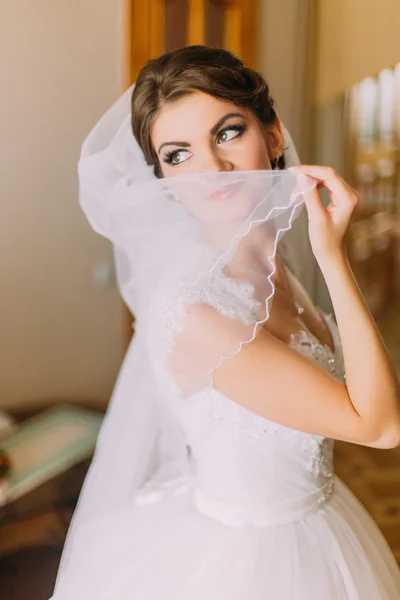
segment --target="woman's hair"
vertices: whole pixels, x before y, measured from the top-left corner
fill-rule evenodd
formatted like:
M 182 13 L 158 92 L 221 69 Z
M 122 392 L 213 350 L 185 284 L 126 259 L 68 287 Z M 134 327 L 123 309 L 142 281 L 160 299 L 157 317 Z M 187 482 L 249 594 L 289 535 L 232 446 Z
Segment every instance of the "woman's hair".
M 267 126 L 273 124 L 277 118 L 273 100 L 269 93 L 269 88 L 264 78 L 257 72 L 244 66 L 243 61 L 227 50 L 198 45 L 194 45 L 170 52 L 148 61 L 139 74 L 132 95 L 132 127 L 133 133 L 149 165 L 154 165 L 156 176 L 161 177 L 160 164 L 151 140 L 152 125 L 158 113 L 165 105 L 196 91 L 200 91 L 222 100 L 229 101 L 238 106 L 250 109 L 262 125 Z M 283 155 L 278 162 L 278 168 L 285 168 Z

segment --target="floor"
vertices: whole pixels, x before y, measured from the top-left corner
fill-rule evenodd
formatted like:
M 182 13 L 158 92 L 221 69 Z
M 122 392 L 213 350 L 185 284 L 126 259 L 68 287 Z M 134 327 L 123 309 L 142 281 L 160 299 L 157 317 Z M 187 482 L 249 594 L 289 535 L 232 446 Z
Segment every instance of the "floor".
M 45 547 L 25 549 L 0 560 L 0 600 L 49 600 L 53 592 L 56 575 L 61 554 L 60 548 Z
M 400 564 L 400 449 L 390 450 L 378 450 L 338 442 L 336 446 L 335 464 L 337 473 L 357 496 L 368 510 L 382 531 Z M 0 560 L 0 600 L 49 600 L 53 591 L 61 550 L 60 545 L 28 549 L 13 554 Z
M 385 451 L 342 443 L 336 444 L 336 472 L 357 496 L 368 510 L 382 531 L 400 564 L 400 450 Z M 0 600 L 47 600 L 51 597 L 61 553 L 60 546 L 46 546 L 46 547 L 27 549 L 2 559 L 0 563 Z
M 400 449 L 390 450 L 381 450 L 337 442 L 336 447 L 335 459 L 336 473 L 349 487 L 367 509 L 383 533 L 400 565 Z

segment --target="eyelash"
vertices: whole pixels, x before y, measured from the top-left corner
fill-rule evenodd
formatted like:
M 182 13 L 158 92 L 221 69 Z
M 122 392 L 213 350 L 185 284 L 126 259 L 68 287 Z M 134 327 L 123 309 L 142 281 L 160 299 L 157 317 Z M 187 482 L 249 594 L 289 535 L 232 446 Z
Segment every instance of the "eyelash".
M 236 131 L 240 134 L 232 139 L 235 139 L 241 136 L 247 129 L 246 125 L 242 124 L 232 124 L 224 127 L 217 133 L 216 138 L 225 132 L 231 130 Z M 173 150 L 166 153 L 165 157 L 163 158 L 163 162 L 175 166 L 181 163 L 173 164 L 173 157 L 180 152 L 185 151 L 183 147 L 182 149 Z M 232 141 L 231 139 L 227 141 Z
M 171 165 L 175 166 L 173 163 L 173 157 L 178 153 L 186 149 L 183 149 L 185 148 L 178 150 L 170 151 L 166 153 L 164 159 L 163 157 L 163 162 L 169 164 L 173 164 Z
M 232 139 L 235 139 L 241 136 L 247 130 L 246 125 L 242 124 L 231 124 L 233 125 L 228 125 L 223 128 L 218 132 L 216 137 L 220 136 L 223 133 L 227 131 L 233 130 L 239 132 L 239 135 Z

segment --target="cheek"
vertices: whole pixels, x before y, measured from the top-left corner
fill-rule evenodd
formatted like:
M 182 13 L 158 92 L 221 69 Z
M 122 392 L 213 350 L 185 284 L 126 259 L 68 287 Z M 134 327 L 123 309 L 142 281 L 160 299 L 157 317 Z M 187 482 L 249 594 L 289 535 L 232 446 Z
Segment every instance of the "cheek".
M 264 139 L 260 136 L 255 136 L 247 146 L 246 151 L 243 156 L 244 161 L 243 164 L 246 170 L 269 170 L 271 167 L 266 146 Z
M 171 165 L 163 162 L 159 162 L 160 166 L 161 177 L 163 178 L 167 178 L 173 176 L 177 174 L 176 169 Z
M 187 175 L 198 172 L 198 165 L 194 155 L 191 158 L 179 165 L 174 166 L 170 164 L 160 161 L 160 164 L 162 175 L 165 178 L 181 175 Z

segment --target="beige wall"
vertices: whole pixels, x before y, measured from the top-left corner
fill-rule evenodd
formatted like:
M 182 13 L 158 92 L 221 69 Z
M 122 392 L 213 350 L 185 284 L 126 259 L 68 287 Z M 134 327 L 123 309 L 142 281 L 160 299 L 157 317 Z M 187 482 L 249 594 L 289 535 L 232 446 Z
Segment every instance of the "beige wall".
M 303 155 L 307 145 L 305 123 L 304 119 L 308 97 L 308 74 L 310 17 L 312 0 L 285 0 L 284 5 L 274 0 L 261 0 L 259 38 L 259 68 L 268 81 L 272 95 L 276 103 L 279 114 L 292 135 L 300 154 Z
M 307 160 L 309 156 L 310 134 L 314 133 L 315 123 L 308 124 L 309 86 L 310 39 L 312 20 L 312 0 L 285 0 L 284 6 L 275 0 L 261 0 L 261 9 L 259 35 L 259 68 L 268 81 L 280 117 L 290 131 L 302 160 Z M 309 243 L 306 211 L 302 212 L 296 220 L 292 229 L 285 237 L 291 257 L 291 265 L 314 301 L 319 302 L 317 294 L 319 286 L 318 279 L 320 275 Z
M 317 79 L 316 98 L 319 103 L 328 101 L 364 77 L 376 74 L 382 69 L 400 62 L 400 0 L 317 0 L 318 8 L 317 23 L 318 35 L 317 58 Z
M 277 105 L 280 116 L 292 133 L 302 159 L 322 164 L 330 164 L 343 174 L 343 91 L 363 77 L 377 73 L 381 69 L 400 61 L 400 0 L 383 0 L 379 3 L 374 0 L 286 0 L 280 3 L 275 0 L 261 0 L 259 59 L 259 68 L 266 77 Z M 307 232 L 305 215 L 301 214 L 290 234 L 300 264 L 304 266 L 303 272 L 300 268 L 296 271 L 315 302 L 329 310 L 330 303 L 326 288 L 309 246 L 306 242 Z
M 118 95 L 118 2 L 114 0 L 18 0 L 6 3 L 2 11 L 2 28 L 0 54 L 2 89 L 0 100 L 1 129 L 0 168 L 1 192 L 0 249 L 0 407 L 14 407 L 39 401 L 78 400 L 105 400 L 110 393 L 121 359 L 123 340 L 121 303 L 114 285 L 102 289 L 95 286 L 91 272 L 98 261 L 113 264 L 109 243 L 92 233 L 78 207 L 76 167 L 81 142 L 97 118 Z

